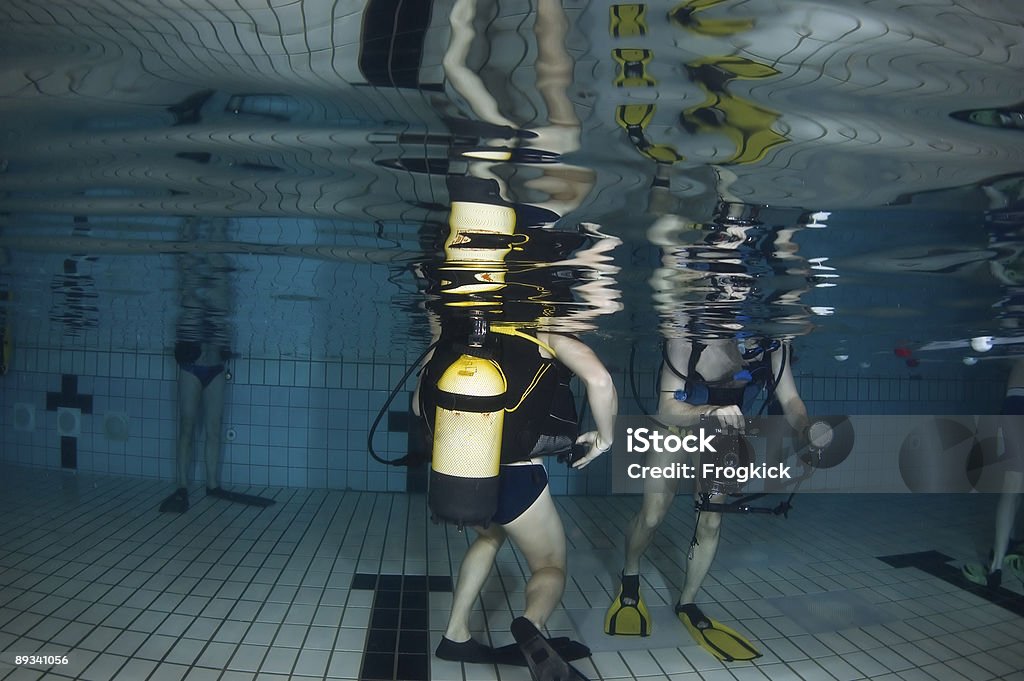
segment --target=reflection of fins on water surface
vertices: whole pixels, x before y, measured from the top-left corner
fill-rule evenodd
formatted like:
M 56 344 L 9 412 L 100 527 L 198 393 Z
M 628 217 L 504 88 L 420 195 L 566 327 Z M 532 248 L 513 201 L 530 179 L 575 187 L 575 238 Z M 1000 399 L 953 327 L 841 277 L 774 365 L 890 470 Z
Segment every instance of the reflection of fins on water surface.
M 618 73 L 613 84 L 618 87 L 654 87 L 658 82 L 645 71 L 653 58 L 652 50 L 642 49 L 616 48 L 611 53 L 613 58 L 617 63 Z
M 746 18 L 731 19 L 725 18 L 704 18 L 698 13 L 722 3 L 724 0 L 688 0 L 672 8 L 668 13 L 669 20 L 696 34 L 719 37 L 731 35 L 752 29 L 755 24 L 754 18 Z
M 779 75 L 779 71 L 768 65 L 738 56 L 719 56 L 699 59 L 686 65 L 690 78 L 704 89 L 709 98 L 700 104 L 685 110 L 680 115 L 680 122 L 689 133 L 719 132 L 727 136 L 735 146 L 735 153 L 722 163 L 737 164 L 753 163 L 763 159 L 771 149 L 790 140 L 770 127 L 780 118 L 778 113 L 730 93 L 727 87 L 733 79 L 754 80 Z
M 697 644 L 723 662 L 744 661 L 755 659 L 762 656 L 746 638 L 734 630 L 719 622 L 708 617 L 694 604 L 676 605 L 676 615 L 687 629 Z
M 609 635 L 632 636 L 650 636 L 652 628 L 650 616 L 645 604 L 639 594 L 638 588 L 630 590 L 635 594 L 624 593 L 625 588 L 621 585 L 619 592 L 606 613 L 605 620 L 605 633 Z M 624 581 L 629 578 L 624 577 Z
M 610 22 L 609 31 L 612 36 L 617 38 L 643 36 L 647 34 L 646 15 L 646 5 L 641 3 L 632 4 L 615 4 L 610 6 Z
M 645 129 L 653 119 L 656 108 L 654 104 L 629 104 L 616 107 L 616 123 L 625 130 L 630 140 L 641 153 L 659 163 L 672 164 L 683 159 L 671 145 L 653 143 L 646 136 Z

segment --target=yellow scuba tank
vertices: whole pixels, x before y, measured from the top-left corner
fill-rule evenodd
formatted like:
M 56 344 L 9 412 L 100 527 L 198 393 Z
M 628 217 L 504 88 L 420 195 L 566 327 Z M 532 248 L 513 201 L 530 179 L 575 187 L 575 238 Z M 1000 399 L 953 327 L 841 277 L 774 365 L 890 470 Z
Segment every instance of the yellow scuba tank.
M 482 340 L 486 330 L 486 323 L 478 319 L 476 330 L 466 351 L 444 370 L 437 382 L 431 469 L 428 503 L 435 518 L 460 525 L 487 525 L 497 509 L 498 483 L 507 383 L 499 365 L 492 359 L 482 356 Z M 475 347 L 481 349 L 480 354 L 474 354 Z

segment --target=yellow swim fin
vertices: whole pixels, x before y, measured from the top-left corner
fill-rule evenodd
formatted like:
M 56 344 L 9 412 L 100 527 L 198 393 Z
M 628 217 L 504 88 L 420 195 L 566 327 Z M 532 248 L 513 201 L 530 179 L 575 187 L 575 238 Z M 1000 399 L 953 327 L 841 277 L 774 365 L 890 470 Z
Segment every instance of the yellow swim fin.
M 761 657 L 761 653 L 744 637 L 734 630 L 708 617 L 694 603 L 681 606 L 677 604 L 675 610 L 677 615 L 697 644 L 723 662 L 748 661 Z
M 620 585 L 619 593 L 607 611 L 605 619 L 605 634 L 612 635 L 650 636 L 652 628 L 650 616 L 642 597 L 638 597 L 636 603 L 624 603 L 623 591 Z
M 610 6 L 610 23 L 609 30 L 611 35 L 617 38 L 643 36 L 647 34 L 646 15 L 646 5 L 641 3 L 635 4 L 614 4 Z

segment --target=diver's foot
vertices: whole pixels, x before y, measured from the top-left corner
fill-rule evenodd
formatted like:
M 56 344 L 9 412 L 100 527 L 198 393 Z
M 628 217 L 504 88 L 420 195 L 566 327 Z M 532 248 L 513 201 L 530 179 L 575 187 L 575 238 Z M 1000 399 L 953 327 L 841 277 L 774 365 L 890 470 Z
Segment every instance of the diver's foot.
M 188 493 L 186 488 L 178 488 L 176 491 L 163 500 L 159 508 L 159 512 L 166 512 L 183 513 L 187 511 L 189 507 Z
M 490 647 L 483 644 L 471 638 L 463 642 L 455 642 L 443 636 L 434 654 L 442 660 L 470 663 L 494 663 L 494 650 Z
M 252 506 L 263 507 L 267 507 L 274 504 L 275 500 L 257 496 L 228 491 L 218 486 L 215 488 L 207 488 L 207 495 L 233 502 Z
M 639 575 L 621 575 L 620 590 L 606 612 L 604 630 L 606 634 L 614 636 L 627 635 L 648 637 L 652 630 L 652 622 L 648 611 L 639 592 Z
M 634 606 L 640 601 L 639 590 L 639 575 L 627 575 L 623 574 L 621 577 L 621 589 L 620 601 L 622 605 L 630 606 Z

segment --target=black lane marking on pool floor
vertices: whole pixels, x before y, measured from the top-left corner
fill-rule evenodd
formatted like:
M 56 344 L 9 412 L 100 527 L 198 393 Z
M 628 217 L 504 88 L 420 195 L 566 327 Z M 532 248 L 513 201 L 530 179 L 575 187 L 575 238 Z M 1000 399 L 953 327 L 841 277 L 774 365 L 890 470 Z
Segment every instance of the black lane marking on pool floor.
M 429 681 L 430 675 L 429 592 L 451 592 L 454 586 L 450 576 L 434 576 L 356 573 L 353 577 L 351 589 L 374 590 L 374 596 L 359 678 L 368 681 Z
M 959 568 L 948 563 L 954 559 L 938 551 L 925 551 L 921 552 L 878 557 L 878 559 L 896 568 L 913 567 L 958 587 L 1019 616 L 1024 616 L 1024 596 L 1003 587 L 992 588 L 971 583 L 964 578 Z M 1003 579 L 1014 578 L 1004 570 Z

